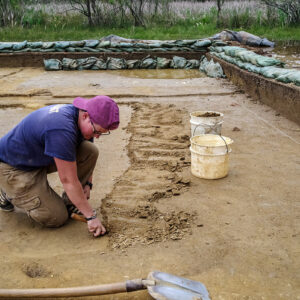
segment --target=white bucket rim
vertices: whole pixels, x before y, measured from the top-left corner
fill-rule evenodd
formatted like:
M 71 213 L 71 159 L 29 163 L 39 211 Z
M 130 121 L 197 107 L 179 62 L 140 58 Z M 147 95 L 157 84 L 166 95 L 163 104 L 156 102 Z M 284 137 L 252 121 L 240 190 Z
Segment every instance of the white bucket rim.
M 216 118 L 223 117 L 224 115 L 223 113 L 215 111 L 207 111 L 197 110 L 199 111 L 195 111 L 190 113 L 190 117 L 206 118 Z M 198 113 L 203 113 L 201 114 L 210 113 L 214 113 L 219 114 L 219 116 L 207 117 L 201 116 L 197 116 L 193 115 Z
M 190 120 L 190 124 L 195 125 L 201 125 L 209 127 L 213 127 L 212 126 L 202 122 L 196 122 L 192 120 Z M 222 121 L 215 123 L 214 126 L 220 125 L 224 123 L 223 119 Z
M 208 134 L 200 134 L 192 137 L 190 139 L 191 144 L 202 147 L 213 148 L 222 147 L 230 145 L 234 142 L 231 138 L 222 135 Z M 225 142 L 224 144 L 218 145 L 206 145 L 204 144 L 202 145 L 193 141 L 193 140 L 197 138 L 198 137 L 210 137 L 214 138 L 216 137 L 220 137 L 223 142 L 224 142 L 223 138 L 224 140 L 225 138 Z
M 204 154 L 197 151 L 193 149 L 192 148 L 191 146 L 189 149 L 191 152 L 192 153 L 196 154 L 200 156 L 223 156 L 227 155 L 233 151 L 230 149 L 224 153 L 210 154 Z

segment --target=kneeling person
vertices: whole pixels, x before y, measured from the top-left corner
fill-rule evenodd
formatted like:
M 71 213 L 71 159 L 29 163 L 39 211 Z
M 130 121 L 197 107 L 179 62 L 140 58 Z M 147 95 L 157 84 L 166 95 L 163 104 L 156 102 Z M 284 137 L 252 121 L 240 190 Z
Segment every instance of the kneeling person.
M 96 236 L 105 234 L 106 230 L 88 202 L 92 185 L 92 176 L 98 156 L 98 149 L 93 143 L 93 138 L 98 138 L 102 135 L 108 134 L 119 126 L 119 109 L 115 101 L 106 96 L 97 96 L 91 99 L 86 99 L 78 97 L 74 99 L 73 104 L 47 106 L 31 113 L 26 117 L 14 128 L 0 139 L 0 210 L 12 211 L 15 206 L 26 210 L 28 216 L 38 223 L 48 227 L 58 227 L 64 224 L 72 212 L 77 210 L 86 218 L 89 231 Z M 65 192 L 62 198 L 48 185 L 47 174 L 57 171 Z

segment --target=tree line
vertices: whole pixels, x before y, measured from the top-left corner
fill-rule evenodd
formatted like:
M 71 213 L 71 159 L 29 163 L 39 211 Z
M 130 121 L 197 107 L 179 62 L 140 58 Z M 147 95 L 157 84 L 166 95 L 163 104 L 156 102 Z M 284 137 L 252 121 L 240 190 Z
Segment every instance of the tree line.
M 118 26 L 123 26 L 130 25 L 146 27 L 150 24 L 153 24 L 153 20 L 159 22 L 160 17 L 168 18 L 171 14 L 170 5 L 177 2 L 173 0 L 67 0 L 63 1 L 51 0 L 0 0 L 0 26 L 3 27 L 30 24 L 30 20 L 37 17 L 38 13 L 33 6 L 38 3 L 42 3 L 53 6 L 63 3 L 68 4 L 71 10 L 80 14 L 86 18 L 87 23 L 90 27 L 102 25 L 112 25 L 113 21 Z M 300 0 L 258 0 L 269 9 L 276 10 L 283 14 L 287 25 L 299 25 L 300 21 Z M 186 2 L 214 2 L 217 13 L 217 21 L 219 21 L 224 3 L 231 0 L 195 0 Z

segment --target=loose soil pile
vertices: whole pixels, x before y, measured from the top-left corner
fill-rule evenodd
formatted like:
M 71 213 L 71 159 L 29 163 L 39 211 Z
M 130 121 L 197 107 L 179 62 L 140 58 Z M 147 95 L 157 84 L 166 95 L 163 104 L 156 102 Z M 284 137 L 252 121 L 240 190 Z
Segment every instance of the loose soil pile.
M 126 248 L 138 243 L 146 245 L 171 239 L 176 240 L 182 239 L 184 235 L 191 232 L 191 228 L 196 212 L 170 210 L 161 212 L 156 206 L 157 201 L 179 195 L 189 189 L 190 179 L 189 171 L 190 163 L 190 156 L 188 151 L 189 137 L 183 129 L 184 118 L 188 114 L 185 110 L 176 109 L 174 105 L 146 104 L 135 103 L 132 107 L 134 111 L 131 122 L 127 129 L 132 135 L 128 148 L 131 165 L 122 177 L 116 183 L 112 192 L 104 199 L 102 209 L 109 232 L 111 249 Z

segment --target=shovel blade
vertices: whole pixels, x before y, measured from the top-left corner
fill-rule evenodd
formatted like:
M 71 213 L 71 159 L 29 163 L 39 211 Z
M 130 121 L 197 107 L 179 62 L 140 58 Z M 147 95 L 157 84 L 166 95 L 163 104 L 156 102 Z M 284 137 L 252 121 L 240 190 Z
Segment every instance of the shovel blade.
M 185 278 L 162 272 L 154 271 L 149 274 L 148 277 L 149 280 L 155 280 L 155 286 L 149 286 L 148 290 L 152 297 L 159 300 L 210 300 L 209 294 L 205 286 L 201 283 L 197 281 L 191 280 Z

